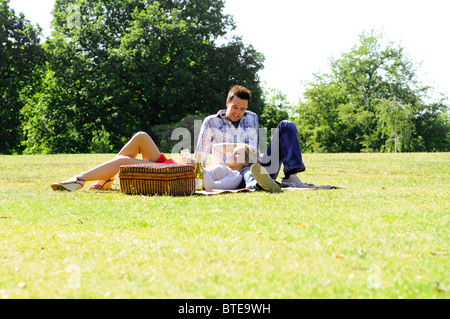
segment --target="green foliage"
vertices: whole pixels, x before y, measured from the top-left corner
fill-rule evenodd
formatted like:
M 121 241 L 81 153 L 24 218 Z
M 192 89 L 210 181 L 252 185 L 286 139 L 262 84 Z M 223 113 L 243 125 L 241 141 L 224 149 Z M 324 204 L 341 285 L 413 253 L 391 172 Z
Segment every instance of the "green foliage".
M 315 81 L 309 83 L 304 98 L 294 111 L 294 121 L 298 124 L 299 136 L 304 150 L 319 152 L 330 152 L 393 151 L 397 149 L 403 151 L 444 151 L 449 149 L 448 105 L 443 102 L 427 105 L 425 101 L 431 88 L 421 85 L 416 76 L 416 68 L 402 48 L 384 40 L 384 35 L 373 31 L 361 35 L 359 44 L 348 53 L 343 53 L 340 59 L 330 59 L 331 74 L 315 74 Z M 430 135 L 421 128 L 426 126 L 434 130 Z
M 438 101 L 432 103 L 425 108 L 421 109 L 420 111 L 413 119 L 416 132 L 416 137 L 414 140 L 414 149 L 433 152 L 442 151 L 450 151 L 450 112 L 448 100 L 446 97 Z
M 196 144 L 194 143 L 199 133 L 202 122 L 204 118 L 203 116 L 188 114 L 183 119 L 176 123 L 168 124 L 163 124 L 154 126 L 150 134 L 161 152 L 168 153 L 172 152 L 172 150 L 176 145 L 180 145 L 180 148 L 188 148 L 192 153 L 195 148 Z
M 385 137 L 385 142 L 382 146 L 383 151 L 412 151 L 412 141 L 411 137 L 414 131 L 413 121 L 412 123 L 413 109 L 408 105 L 403 105 L 397 102 L 397 99 L 395 98 L 388 100 L 382 100 L 376 107 L 377 113 L 379 116 L 379 128 L 382 134 L 382 138 Z
M 41 31 L 39 26 L 35 27 L 31 25 L 29 21 L 25 19 L 23 14 L 17 15 L 9 6 L 9 0 L 0 0 L 0 115 L 0 134 L 2 137 L 2 143 L 0 143 L 0 153 L 19 153 L 21 150 L 21 141 L 22 137 L 20 112 L 24 104 L 24 99 L 35 92 L 34 87 L 40 76 L 36 67 L 43 63 L 44 55 L 39 43 L 39 35 Z
M 94 135 L 90 144 L 89 151 L 92 153 L 109 153 L 113 150 L 113 146 L 110 144 L 111 136 L 105 129 L 103 125 L 102 124 L 101 130 L 94 131 L 93 134 Z
M 348 103 L 348 99 L 344 93 L 343 87 L 338 83 L 328 83 L 323 76 L 316 76 L 317 83 L 310 83 L 311 87 L 305 92 L 306 102 L 301 103 L 298 108 L 293 108 L 293 121 L 297 123 L 300 144 L 303 151 L 326 152 L 343 152 L 350 151 L 353 146 L 354 141 L 348 139 L 344 132 L 352 130 L 340 121 L 340 116 L 338 106 L 342 105 L 344 108 Z
M 259 118 L 259 124 L 260 128 L 266 128 L 268 133 L 270 133 L 272 129 L 275 129 L 282 120 L 288 120 L 289 116 L 288 111 L 290 107 L 285 94 L 280 91 L 275 89 L 269 88 L 264 95 L 264 108 Z M 270 142 L 271 135 L 272 134 L 268 134 L 268 141 Z
M 43 148 L 42 143 L 46 144 L 45 149 L 52 153 L 64 152 L 68 153 L 89 151 L 95 134 L 100 130 L 109 134 L 109 140 L 114 150 L 118 150 L 126 139 L 137 131 L 155 132 L 155 127 L 169 126 L 180 121 L 188 114 L 202 116 L 216 112 L 224 104 L 229 87 L 237 83 L 244 85 L 253 91 L 252 107 L 256 113 L 262 110 L 261 90 L 257 73 L 262 67 L 263 57 L 250 46 L 244 45 L 239 37 L 219 47 L 214 43 L 217 38 L 225 35 L 234 25 L 232 18 L 222 13 L 225 1 L 201 0 L 165 1 L 123 0 L 108 1 L 56 0 L 53 12 L 53 35 L 43 46 L 49 57 L 45 72 L 48 76 L 43 79 L 40 91 L 31 99 L 26 112 L 25 139 L 26 151 L 32 153 Z M 36 101 L 41 101 L 39 112 L 35 111 Z

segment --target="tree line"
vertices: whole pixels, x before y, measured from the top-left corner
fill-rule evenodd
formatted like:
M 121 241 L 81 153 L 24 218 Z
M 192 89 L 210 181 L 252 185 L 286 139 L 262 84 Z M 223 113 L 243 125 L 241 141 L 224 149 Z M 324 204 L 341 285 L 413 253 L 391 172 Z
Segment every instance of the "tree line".
M 41 44 L 39 26 L 33 26 L 23 14 L 16 14 L 9 6 L 9 0 L 0 0 L 0 133 L 2 137 L 0 154 L 77 153 L 86 152 L 116 152 L 135 131 L 148 131 L 162 151 L 169 152 L 176 141 L 171 140 L 171 131 L 181 126 L 193 132 L 194 122 L 225 107 L 226 92 L 235 84 L 244 85 L 252 91 L 251 110 L 258 114 L 261 126 L 271 130 L 281 119 L 290 119 L 297 124 L 302 150 L 314 152 L 410 151 L 448 151 L 450 130 L 447 99 L 428 101 L 432 88 L 421 86 L 415 76 L 415 69 L 401 48 L 383 42 L 383 36 L 375 33 L 362 34 L 360 44 L 337 60 L 331 60 L 331 74 L 315 74 L 315 80 L 308 84 L 304 95 L 297 105 L 290 105 L 281 91 L 263 88 L 257 73 L 264 67 L 264 55 L 237 37 L 227 36 L 236 27 L 232 17 L 223 13 L 225 0 L 175 0 L 157 1 L 135 0 L 56 0 L 53 12 L 52 35 Z
M 410 59 L 404 48 L 387 40 L 384 34 L 373 30 L 360 34 L 360 43 L 337 59 L 330 58 L 330 73 L 314 74 L 314 80 L 307 84 L 303 100 L 293 110 L 293 117 L 299 128 L 299 137 L 305 150 L 315 152 L 430 152 L 450 150 L 450 123 L 448 97 L 434 91 L 432 87 L 422 84 L 417 76 L 418 67 Z

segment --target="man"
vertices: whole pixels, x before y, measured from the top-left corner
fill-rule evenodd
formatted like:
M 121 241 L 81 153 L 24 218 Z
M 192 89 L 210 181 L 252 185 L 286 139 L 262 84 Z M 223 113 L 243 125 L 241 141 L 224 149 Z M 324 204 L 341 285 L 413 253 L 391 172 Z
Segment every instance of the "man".
M 225 149 L 230 149 L 241 143 L 248 144 L 259 150 L 258 128 L 258 119 L 256 114 L 247 110 L 252 93 L 245 87 L 237 85 L 231 88 L 227 97 L 225 110 L 220 110 L 217 114 L 206 117 L 201 128 L 194 158 L 200 153 L 202 158 L 202 166 L 205 164 L 214 144 L 223 144 Z M 243 181 L 242 187 L 253 189 L 261 189 L 271 192 L 281 192 L 280 185 L 275 182 L 282 164 L 284 165 L 284 176 L 281 182 L 281 187 L 300 187 L 305 186 L 295 174 L 306 170 L 302 160 L 301 151 L 297 136 L 297 130 L 295 124 L 289 121 L 282 121 L 277 128 L 267 149 L 260 160 L 261 164 L 256 164 L 242 171 Z

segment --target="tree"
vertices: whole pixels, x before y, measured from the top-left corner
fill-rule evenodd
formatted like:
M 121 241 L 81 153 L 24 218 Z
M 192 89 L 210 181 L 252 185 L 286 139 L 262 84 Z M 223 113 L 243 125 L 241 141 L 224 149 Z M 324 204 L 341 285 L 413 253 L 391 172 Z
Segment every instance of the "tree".
M 22 147 L 20 142 L 22 137 L 20 112 L 24 104 L 24 98 L 33 93 L 34 85 L 40 76 L 36 67 L 43 63 L 44 59 L 43 51 L 41 50 L 39 36 L 41 30 L 39 26 L 35 27 L 30 24 L 25 18 L 23 14 L 16 15 L 13 9 L 9 8 L 9 0 L 0 0 L 0 102 L 0 134 L 2 137 L 2 142 L 0 145 L 0 153 L 19 153 Z
M 412 150 L 412 142 L 411 138 L 414 131 L 414 126 L 412 121 L 413 109 L 408 105 L 403 105 L 397 101 L 396 97 L 388 100 L 385 99 L 375 106 L 379 117 L 379 128 L 382 134 L 382 137 L 385 142 L 380 149 L 383 151 L 390 151 L 394 150 L 395 154 L 398 151 L 408 151 Z
M 267 130 L 267 134 L 268 142 L 270 142 L 272 129 L 278 128 L 279 123 L 283 120 L 288 120 L 289 118 L 288 109 L 289 111 L 290 105 L 285 94 L 278 90 L 272 88 L 268 88 L 264 93 L 264 108 L 259 118 L 259 127 Z
M 417 128 L 418 120 L 429 111 L 434 115 L 426 118 L 433 121 L 444 116 L 443 108 L 433 108 L 424 103 L 431 88 L 421 85 L 416 75 L 416 66 L 409 59 L 403 48 L 385 40 L 384 34 L 371 31 L 360 36 L 360 44 L 354 47 L 347 53 L 343 53 L 339 59 L 330 59 L 330 74 L 315 74 L 315 81 L 308 83 L 304 98 L 296 109 L 296 121 L 299 127 L 299 138 L 305 145 L 304 149 L 312 151 L 333 152 L 388 151 L 395 150 L 395 140 L 399 149 L 409 151 L 422 149 L 414 141 L 422 138 Z M 428 135 L 429 140 L 434 138 Z
M 153 135 L 159 134 L 160 125 L 170 125 L 181 121 L 187 114 L 201 116 L 215 112 L 221 105 L 225 105 L 226 94 L 231 86 L 237 83 L 245 85 L 254 92 L 253 107 L 258 113 L 263 107 L 257 72 L 262 68 L 263 56 L 237 38 L 221 46 L 215 44 L 216 39 L 225 35 L 234 25 L 232 18 L 222 13 L 225 1 L 205 0 L 150 1 L 140 0 L 105 0 L 91 1 L 56 0 L 53 12 L 54 18 L 52 23 L 55 30 L 52 37 L 44 46 L 49 56 L 47 75 L 41 85 L 41 90 L 30 103 L 26 111 L 27 119 L 26 130 L 28 152 L 83 152 L 92 149 L 93 138 L 98 138 L 100 131 L 103 145 L 109 142 L 115 151 L 136 131 L 143 130 Z M 39 112 L 34 106 L 40 103 Z
M 413 139 L 414 149 L 418 151 L 437 152 L 437 151 L 446 152 L 450 151 L 450 116 L 448 98 L 443 96 L 440 100 L 434 101 L 421 110 L 413 117 L 413 121 L 415 129 L 415 138 Z

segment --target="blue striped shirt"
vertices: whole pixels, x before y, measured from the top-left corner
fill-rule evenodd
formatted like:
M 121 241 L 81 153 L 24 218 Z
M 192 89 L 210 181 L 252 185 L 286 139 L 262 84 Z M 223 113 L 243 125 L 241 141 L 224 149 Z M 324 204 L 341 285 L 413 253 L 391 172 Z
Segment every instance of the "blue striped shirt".
M 225 118 L 226 110 L 220 110 L 217 114 L 206 117 L 201 128 L 197 145 L 195 150 L 194 159 L 200 153 L 202 157 L 202 165 L 205 165 L 206 162 L 214 144 L 223 143 L 244 143 L 252 146 L 259 150 L 258 143 L 258 119 L 256 114 L 250 111 L 245 111 L 236 129 L 233 123 Z

